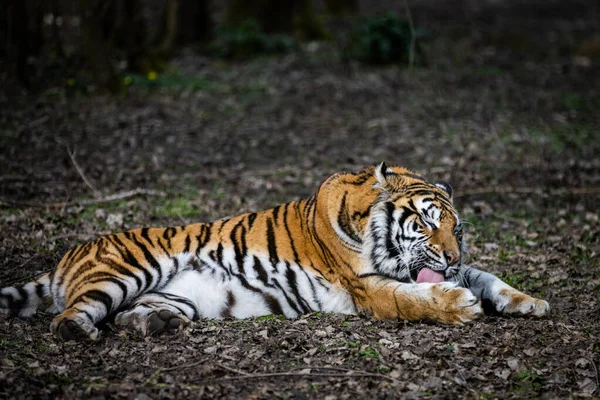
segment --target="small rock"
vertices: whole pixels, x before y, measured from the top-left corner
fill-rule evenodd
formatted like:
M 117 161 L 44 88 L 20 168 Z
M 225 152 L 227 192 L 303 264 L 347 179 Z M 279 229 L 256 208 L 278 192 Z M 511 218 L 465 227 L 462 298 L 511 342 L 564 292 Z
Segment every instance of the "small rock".
M 505 369 L 503 370 L 494 372 L 495 375 L 500 378 L 504 380 L 508 379 L 511 373 L 510 369 Z
M 531 348 L 523 350 L 523 353 L 530 357 L 536 355 L 538 352 L 538 350 L 534 348 Z
M 203 352 L 207 354 L 215 354 L 217 352 L 218 348 L 218 346 L 212 346 L 204 349 Z
M 493 251 L 498 249 L 499 247 L 500 246 L 496 243 L 492 243 L 488 242 L 489 243 L 484 243 L 484 247 L 485 251 Z
M 513 371 L 521 370 L 521 363 L 519 359 L 515 358 L 510 358 L 507 360 L 507 364 L 509 368 Z
M 124 218 L 123 214 L 119 213 L 116 213 L 112 214 L 108 214 L 107 218 L 106 219 L 106 223 L 112 228 L 119 228 L 123 227 L 124 223 Z
M 95 210 L 94 214 L 97 219 L 105 220 L 107 218 L 107 214 L 105 210 L 100 208 L 99 208 Z

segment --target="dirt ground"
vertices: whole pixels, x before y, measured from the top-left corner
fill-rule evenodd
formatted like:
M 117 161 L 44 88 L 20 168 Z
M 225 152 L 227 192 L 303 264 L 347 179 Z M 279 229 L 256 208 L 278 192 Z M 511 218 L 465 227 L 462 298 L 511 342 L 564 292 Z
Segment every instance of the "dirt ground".
M 395 66 L 377 67 L 341 62 L 335 44 L 307 44 L 300 53 L 239 63 L 216 61 L 185 50 L 173 62 L 184 82 L 158 84 L 152 89 L 133 87 L 126 96 L 108 97 L 70 93 L 58 85 L 36 97 L 0 98 L 0 288 L 25 281 L 52 269 L 68 248 L 105 233 L 142 226 L 178 225 L 268 208 L 313 193 L 321 179 L 336 171 L 357 169 L 386 160 L 454 184 L 456 205 L 467 223 L 468 262 L 499 275 L 515 287 L 550 301 L 552 314 L 540 320 L 491 316 L 461 327 L 377 320 L 365 315 L 352 316 L 311 314 L 292 321 L 271 317 L 247 320 L 201 321 L 174 337 L 138 338 L 107 324 L 98 343 L 60 342 L 49 333 L 50 315 L 40 315 L 28 320 L 0 318 L 0 398 L 385 398 L 559 398 L 600 396 L 598 371 L 600 360 L 600 229 L 599 218 L 600 192 L 600 60 L 583 45 L 594 43 L 600 33 L 600 10 L 594 1 L 548 2 L 523 7 L 522 2 L 426 2 L 411 5 L 414 20 L 433 35 L 425 46 L 429 65 L 411 70 Z M 401 6 L 365 1 L 365 14 Z M 99 203 L 97 199 L 140 188 L 139 195 Z

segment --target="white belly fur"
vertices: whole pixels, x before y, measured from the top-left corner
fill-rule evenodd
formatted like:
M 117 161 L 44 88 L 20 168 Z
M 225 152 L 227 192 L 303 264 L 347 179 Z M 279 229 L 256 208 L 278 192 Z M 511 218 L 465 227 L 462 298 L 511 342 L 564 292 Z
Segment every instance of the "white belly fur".
M 247 256 L 241 269 L 232 259 L 226 250 L 220 264 L 202 254 L 199 258 L 207 268 L 180 271 L 161 291 L 188 298 L 195 304 L 202 318 L 220 318 L 224 316 L 224 311 L 229 310 L 227 315 L 237 318 L 243 318 L 267 315 L 274 313 L 265 300 L 264 293 L 277 300 L 285 316 L 289 318 L 294 318 L 306 312 L 317 311 L 355 314 L 356 310 L 350 294 L 342 288 L 333 285 L 317 275 L 294 264 L 290 265 L 280 262 L 275 266 L 264 256 L 259 257 L 268 275 L 267 286 L 254 269 L 254 255 Z M 289 268 L 294 271 L 296 292 L 289 284 L 286 274 Z M 259 293 L 244 286 L 237 274 L 246 279 L 248 285 L 258 289 Z M 298 306 L 299 298 L 304 302 L 304 309 Z

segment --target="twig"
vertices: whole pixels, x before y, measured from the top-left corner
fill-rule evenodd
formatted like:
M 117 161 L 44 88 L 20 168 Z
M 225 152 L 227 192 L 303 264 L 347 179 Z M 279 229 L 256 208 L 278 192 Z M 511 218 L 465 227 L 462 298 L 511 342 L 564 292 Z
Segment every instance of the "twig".
M 146 386 L 150 384 L 150 382 L 158 377 L 163 371 L 163 369 L 161 368 L 159 368 L 149 376 L 142 384 L 142 386 Z
M 14 270 L 19 269 L 23 267 L 29 263 L 31 261 L 38 256 L 38 254 L 34 254 L 34 255 L 27 259 L 26 261 L 19 265 L 12 268 L 10 268 L 2 272 L 5 273 L 11 272 Z
M 585 358 L 589 361 L 590 361 L 593 367 L 595 373 L 596 383 L 596 388 L 595 392 L 598 391 L 600 391 L 600 377 L 598 373 L 598 370 L 595 363 L 593 359 L 586 357 Z
M 239 376 L 206 379 L 205 382 L 213 382 L 237 380 L 256 379 L 287 376 L 294 377 L 342 377 L 346 378 L 369 377 L 373 377 L 385 379 L 392 382 L 397 383 L 395 379 L 384 375 L 371 373 L 355 374 L 348 374 L 334 373 L 330 374 L 314 373 L 305 373 L 283 372 L 277 373 L 251 374 Z
M 544 189 L 540 188 L 522 187 L 502 187 L 496 186 L 494 187 L 485 187 L 463 191 L 454 195 L 455 198 L 466 197 L 477 195 L 488 194 L 544 194 L 552 196 L 557 196 L 566 194 L 575 195 L 600 195 L 600 188 L 596 187 L 568 188 L 561 188 L 544 192 Z
M 244 376 L 249 375 L 248 373 L 243 371 L 234 369 L 227 366 L 219 363 L 216 363 L 214 364 L 220 368 L 221 368 L 231 372 L 239 374 Z
M 83 171 L 78 164 L 75 159 L 75 155 L 76 151 L 75 150 L 71 151 L 69 147 L 67 147 L 67 151 L 72 162 L 74 166 L 86 185 L 92 192 L 94 196 L 94 197 L 98 198 L 100 197 L 100 193 L 88 179 L 85 175 Z
M 59 208 L 64 207 L 70 204 L 78 204 L 83 206 L 104 203 L 121 200 L 139 195 L 156 196 L 165 197 L 165 192 L 148 189 L 138 188 L 136 189 L 118 193 L 95 199 L 87 199 L 70 202 L 40 203 L 15 201 L 9 200 L 0 200 L 0 206 L 5 204 L 28 207 L 43 208 Z
M 182 221 L 183 225 L 189 225 L 189 222 L 185 219 L 183 217 L 180 213 L 178 213 L 176 214 L 178 218 Z
M 159 369 L 163 372 L 166 372 L 183 369 L 191 368 L 207 362 L 209 358 L 206 358 L 192 363 L 166 368 Z
M 142 384 L 142 386 L 145 386 L 149 384 L 152 380 L 157 378 L 161 373 L 183 369 L 191 368 L 206 362 L 209 359 L 205 358 L 196 362 L 176 366 L 167 368 L 159 368 L 148 377 Z
M 34 128 L 42 125 L 49 121 L 49 117 L 48 115 L 44 115 L 44 116 L 38 119 L 33 121 L 26 126 L 19 129 L 17 133 L 21 133 L 29 129 L 33 129 Z
M 355 370 L 346 368 L 329 366 L 306 366 L 308 367 L 300 368 L 296 368 L 290 371 L 291 372 L 308 368 L 311 369 L 324 369 L 329 370 L 340 371 L 356 373 L 362 373 L 371 374 L 367 371 L 361 370 Z
M 408 0 L 404 0 L 404 3 L 410 30 L 411 36 L 410 46 L 409 51 L 409 70 L 413 71 L 415 53 L 416 35 L 414 24 L 411 12 L 408 4 Z

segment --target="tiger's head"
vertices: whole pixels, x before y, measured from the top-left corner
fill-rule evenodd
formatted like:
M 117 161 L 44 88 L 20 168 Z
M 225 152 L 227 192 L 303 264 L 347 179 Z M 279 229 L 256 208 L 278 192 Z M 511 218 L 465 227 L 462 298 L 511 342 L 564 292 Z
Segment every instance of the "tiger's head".
M 453 278 L 458 272 L 463 254 L 464 243 L 461 222 L 452 202 L 452 189 L 449 184 L 442 182 L 432 184 L 408 170 L 398 167 L 389 167 L 383 162 L 374 171 L 376 182 L 373 188 L 379 192 L 371 207 L 370 217 L 365 228 L 363 252 L 375 273 L 391 277 L 406 282 L 439 282 Z

